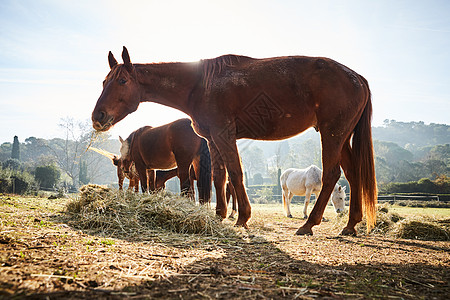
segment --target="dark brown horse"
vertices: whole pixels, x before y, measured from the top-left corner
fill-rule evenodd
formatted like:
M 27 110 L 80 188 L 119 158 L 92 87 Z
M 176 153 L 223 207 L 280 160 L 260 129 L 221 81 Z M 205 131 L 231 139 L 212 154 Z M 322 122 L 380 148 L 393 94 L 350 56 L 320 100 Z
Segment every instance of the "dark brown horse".
M 117 170 L 119 190 L 123 190 L 123 184 L 124 178 L 129 178 L 129 185 L 128 190 L 134 189 L 135 193 L 139 191 L 139 175 L 135 167 L 134 163 L 131 164 L 129 169 L 127 171 L 123 166 L 122 160 L 116 156 L 113 160 L 113 165 L 117 166 Z M 156 190 L 165 189 L 165 183 L 170 179 L 178 175 L 177 168 L 169 170 L 156 170 L 156 177 L 155 188 Z M 150 174 L 153 176 L 153 173 Z
M 236 144 L 237 139 L 244 138 L 266 140 L 277 140 L 292 137 L 311 127 L 320 131 L 322 144 L 323 186 L 315 206 L 305 224 L 297 230 L 297 234 L 312 234 L 312 226 L 319 224 L 331 193 L 340 175 L 341 166 L 351 186 L 349 218 L 347 225 L 342 231 L 343 235 L 356 234 L 355 225 L 362 220 L 364 203 L 369 228 L 374 225 L 377 193 L 371 131 L 372 104 L 370 90 L 365 78 L 343 65 L 328 58 L 299 56 L 258 59 L 242 56 L 229 55 L 193 63 L 172 63 L 132 64 L 127 50 L 124 46 L 122 56 L 124 64 L 118 64 L 110 51 L 108 59 L 111 70 L 103 83 L 103 90 L 92 113 L 93 128 L 103 132 L 138 108 L 140 102 L 150 101 L 178 109 L 191 116 L 196 132 L 208 140 L 213 162 L 214 185 L 217 191 L 216 213 L 225 218 L 227 209 L 225 197 L 226 170 L 236 191 L 239 213 L 237 225 L 245 226 L 251 215 L 251 208 L 243 183 L 243 174 Z
M 206 140 L 203 139 L 195 133 L 191 125 L 191 120 L 187 119 L 181 119 L 162 126 L 156 127 L 145 126 L 135 131 L 125 140 L 121 139 L 122 145 L 120 150 L 124 168 L 129 169 L 130 164 L 134 162 L 140 178 L 142 191 L 156 190 L 155 181 L 155 174 L 150 171 L 155 170 L 165 170 L 177 168 L 177 174 L 180 180 L 180 186 L 182 194 L 193 195 L 193 189 L 190 178 L 190 169 L 192 164 L 196 173 L 197 185 L 199 192 L 199 202 L 203 204 L 210 202 L 211 187 L 211 164 L 210 155 Z

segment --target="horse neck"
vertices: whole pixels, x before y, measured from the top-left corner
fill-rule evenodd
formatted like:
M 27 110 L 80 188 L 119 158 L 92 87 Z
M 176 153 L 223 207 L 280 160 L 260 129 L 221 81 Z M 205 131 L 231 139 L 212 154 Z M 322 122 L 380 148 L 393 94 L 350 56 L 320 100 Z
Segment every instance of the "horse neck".
M 200 76 L 198 70 L 198 63 L 158 63 L 156 64 L 150 64 L 136 65 L 137 78 L 143 93 L 141 102 L 152 102 L 157 103 L 177 109 L 189 114 L 188 101 L 190 94 L 199 80 Z

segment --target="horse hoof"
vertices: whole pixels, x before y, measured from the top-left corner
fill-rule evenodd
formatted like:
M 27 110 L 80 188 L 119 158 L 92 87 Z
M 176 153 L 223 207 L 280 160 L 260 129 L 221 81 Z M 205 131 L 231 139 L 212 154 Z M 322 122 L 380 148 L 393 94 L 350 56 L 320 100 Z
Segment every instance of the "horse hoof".
M 313 235 L 313 233 L 311 229 L 309 227 L 309 229 L 302 227 L 300 227 L 295 234 L 298 235 Z
M 247 223 L 248 219 L 246 220 L 240 219 L 238 216 L 238 220 L 236 222 L 235 226 L 238 227 L 242 226 L 243 227 L 246 229 L 248 229 L 248 227 Z
M 308 219 L 308 216 L 304 216 L 303 219 L 306 219 L 304 220 Z
M 229 215 L 228 219 L 233 219 L 231 220 L 235 219 L 234 215 Z
M 240 224 L 238 221 L 235 225 L 235 227 L 243 227 L 244 229 L 248 229 L 249 228 L 247 224 L 245 223 Z
M 356 236 L 357 234 L 356 230 L 353 228 L 344 227 L 340 234 L 340 235 L 345 236 Z
M 290 218 L 293 218 L 293 216 L 291 214 L 286 217 Z

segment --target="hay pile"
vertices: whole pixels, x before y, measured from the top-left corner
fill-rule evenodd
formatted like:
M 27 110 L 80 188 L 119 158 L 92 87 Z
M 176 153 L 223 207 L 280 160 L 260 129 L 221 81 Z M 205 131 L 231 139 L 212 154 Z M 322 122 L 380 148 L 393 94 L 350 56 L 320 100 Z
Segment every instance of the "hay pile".
M 231 226 L 221 223 L 212 210 L 202 206 L 198 206 L 187 199 L 164 191 L 153 194 L 138 194 L 113 189 L 91 184 L 81 187 L 79 196 L 68 203 L 66 209 L 69 224 L 74 227 L 99 233 L 116 235 L 129 237 L 151 235 L 159 231 L 169 231 L 184 234 L 197 234 L 209 236 L 231 236 L 236 233 Z
M 390 212 L 390 205 L 387 203 L 377 206 L 376 219 L 376 223 L 370 234 L 378 234 L 396 238 L 427 240 L 431 240 L 450 241 L 450 219 L 442 220 L 435 219 L 431 217 L 425 217 L 417 216 L 404 218 L 397 214 Z M 333 228 L 343 228 L 346 224 L 349 216 L 343 213 L 336 218 Z M 356 227 L 357 232 L 361 233 L 366 231 L 366 219 L 364 218 Z
M 409 218 L 401 221 L 396 224 L 392 231 L 392 235 L 398 238 L 410 239 L 427 240 L 446 241 L 450 241 L 450 219 L 444 220 L 436 220 L 432 218 L 424 218 L 420 219 L 414 218 Z

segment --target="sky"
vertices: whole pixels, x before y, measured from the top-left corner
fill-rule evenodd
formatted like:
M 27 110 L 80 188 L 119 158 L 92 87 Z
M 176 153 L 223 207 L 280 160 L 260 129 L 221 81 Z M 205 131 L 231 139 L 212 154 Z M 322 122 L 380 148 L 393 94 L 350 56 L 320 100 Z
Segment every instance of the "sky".
M 406 122 L 415 121 L 450 124 L 450 1 L 394 1 L 326 0 L 310 1 L 233 1 L 169 1 L 139 1 L 83 0 L 71 1 L 49 0 L 0 0 L 0 143 L 12 141 L 15 134 L 21 143 L 28 137 L 47 138 L 64 137 L 64 132 L 58 125 L 64 119 L 70 118 L 77 121 L 88 121 L 102 89 L 102 82 L 109 71 L 107 55 L 110 50 L 121 63 L 122 45 L 128 48 L 133 63 L 167 62 L 190 62 L 227 54 L 237 54 L 259 58 L 290 55 L 322 56 L 331 58 L 358 72 L 368 80 L 372 93 L 374 126 L 381 126 L 386 119 Z M 142 103 L 138 110 L 120 122 L 110 131 L 111 137 L 126 137 L 134 130 L 145 125 L 158 126 L 186 116 L 179 111 L 156 104 Z

